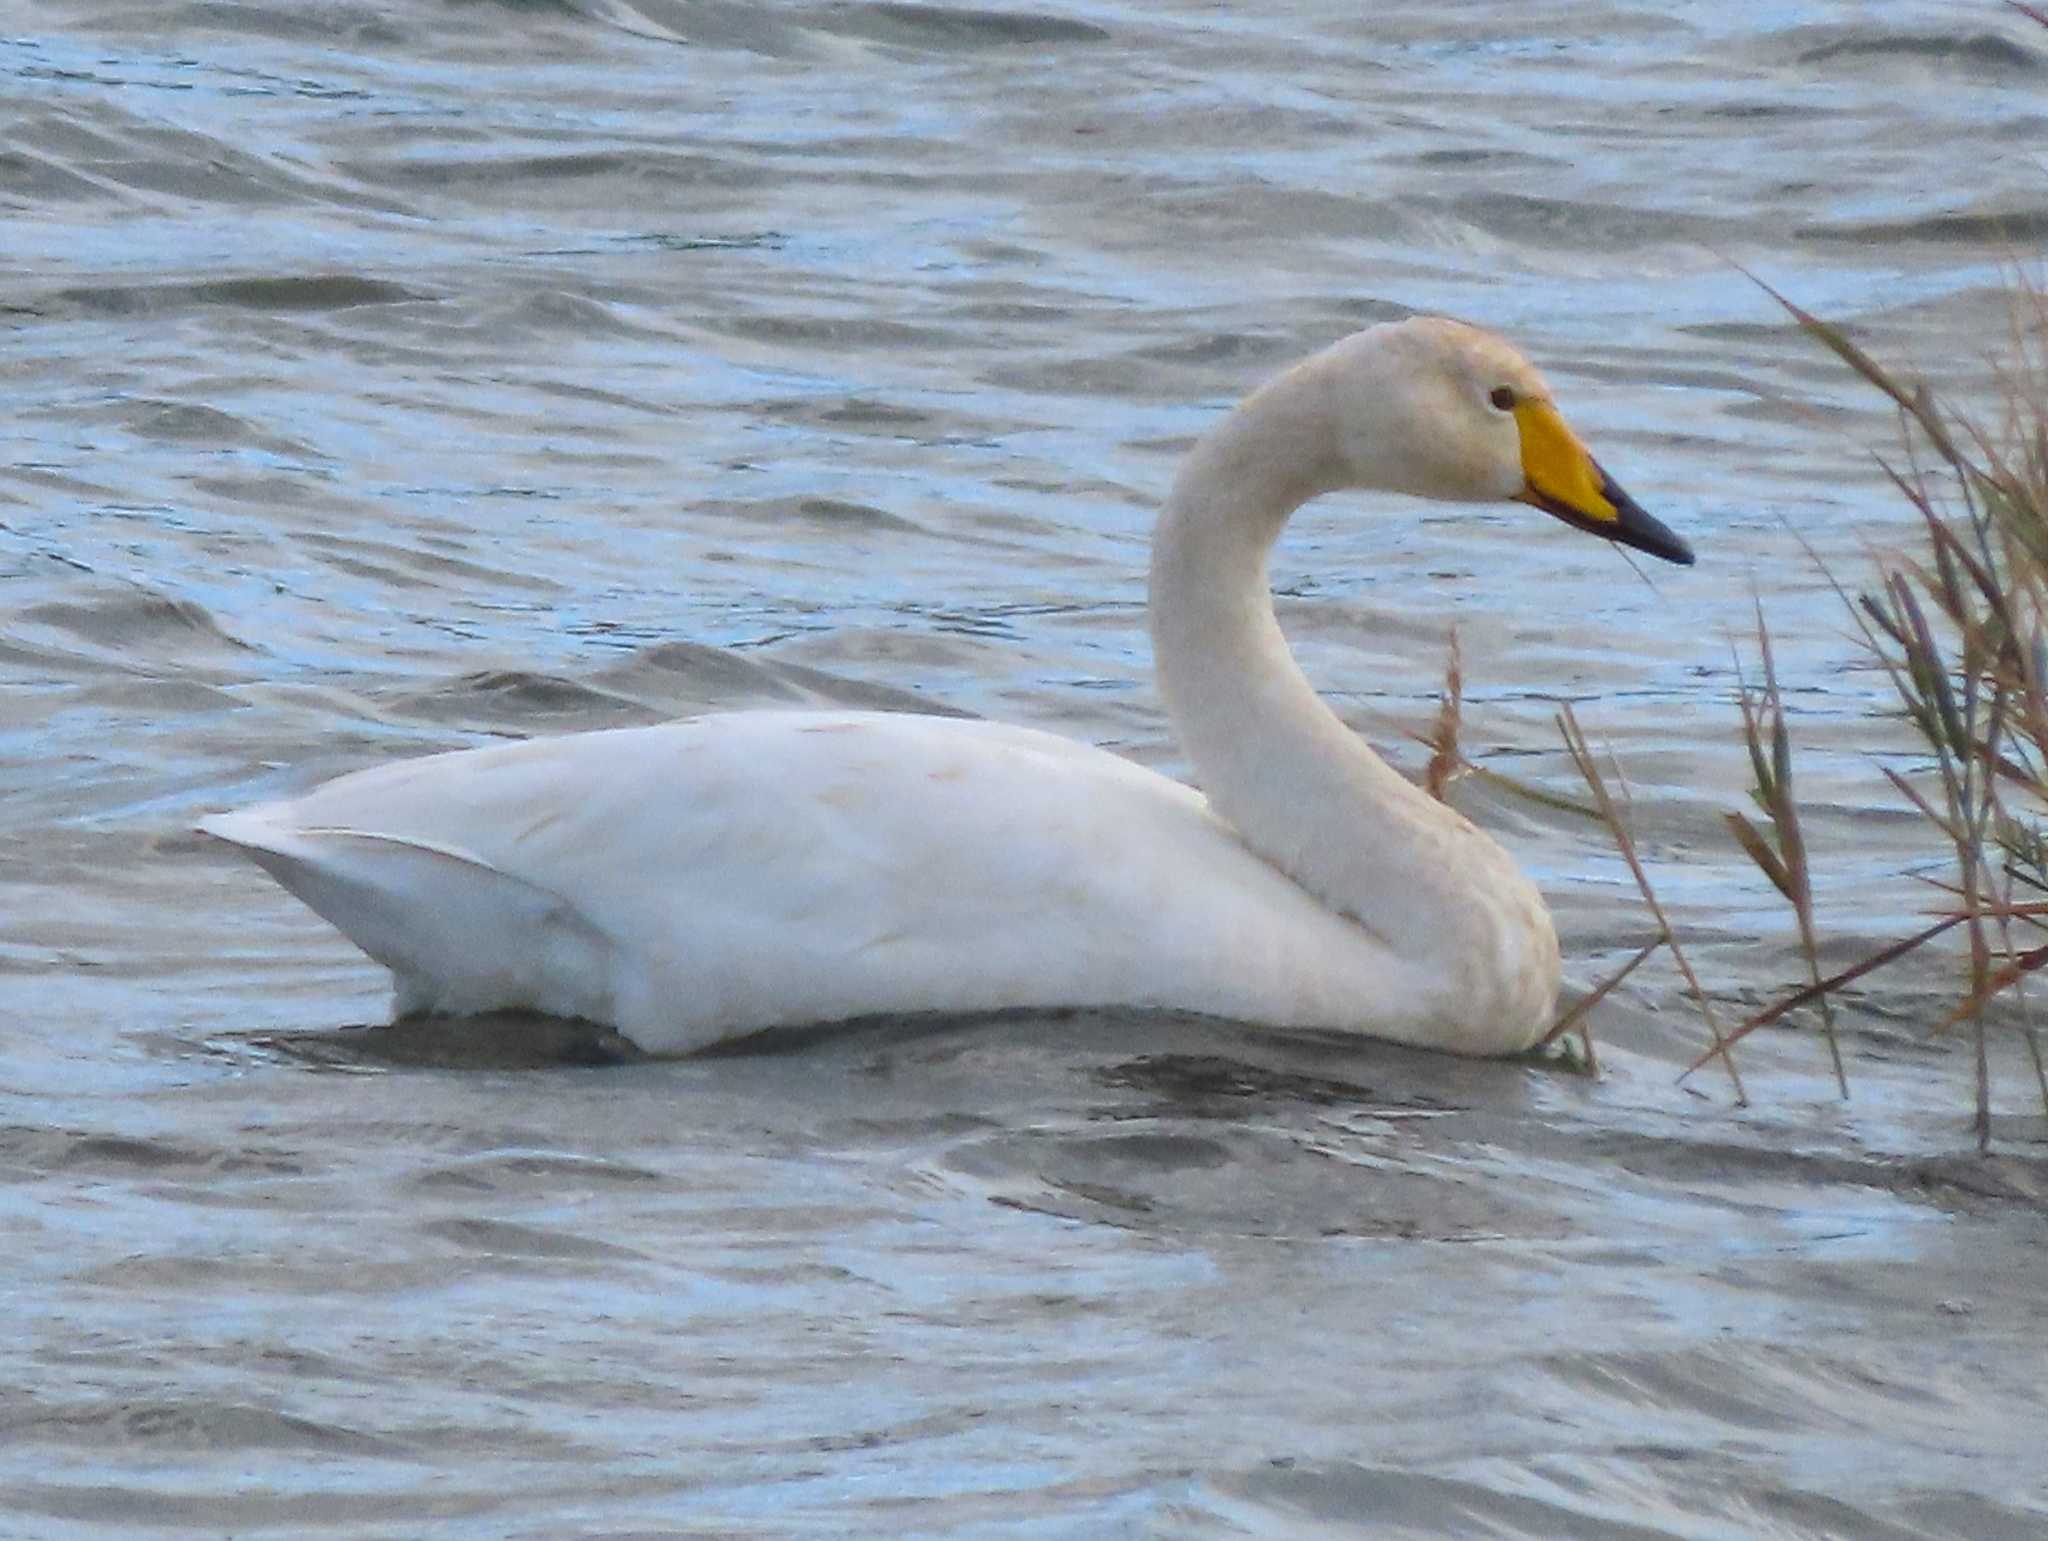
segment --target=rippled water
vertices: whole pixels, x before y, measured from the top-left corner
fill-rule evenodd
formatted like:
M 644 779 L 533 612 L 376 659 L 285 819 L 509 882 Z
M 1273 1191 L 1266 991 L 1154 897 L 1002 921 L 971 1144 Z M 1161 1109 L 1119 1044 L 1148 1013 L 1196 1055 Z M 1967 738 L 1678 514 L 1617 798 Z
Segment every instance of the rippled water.
M 1991 3 L 1204 5 L 1075 0 L 1024 10 L 672 0 L 529 3 L 49 0 L 0 12 L 6 114 L 0 521 L 0 1168 L 14 1259 L 0 1348 L 0 1529 L 12 1534 L 1271 1536 L 2038 1535 L 2045 1520 L 2041 1126 L 2012 1080 L 1998 1161 L 1961 1160 L 1964 1069 L 1914 1032 L 1941 981 L 1909 970 L 1852 1014 L 1853 1102 L 1837 1105 L 1804 1033 L 1756 1046 L 1747 1111 L 1714 1078 L 1671 1084 L 1698 1037 L 1669 976 L 1646 969 L 1605 1009 L 1603 1080 L 1145 1018 L 1038 1017 L 802 1034 L 778 1051 L 584 1069 L 544 1025 L 451 1036 L 337 1032 L 382 1017 L 385 977 L 254 872 L 183 833 L 196 815 L 406 753 L 767 699 L 942 705 L 1046 725 L 1174 767 L 1140 621 L 1144 538 L 1178 452 L 1225 404 L 1289 359 L 1374 318 L 1444 309 L 1505 329 L 1542 363 L 1604 462 L 1702 553 L 1698 569 L 1647 574 L 1523 511 L 1332 504 L 1304 514 L 1276 563 L 1289 634 L 1348 718 L 1410 763 L 1457 623 L 1482 761 L 1564 791 L 1550 702 L 1566 696 L 1626 763 L 1661 884 L 1731 1011 L 1797 972 L 1784 917 L 1720 834 L 1747 774 L 1732 739 L 1730 642 L 1760 590 L 1782 639 L 1836 955 L 1897 933 L 1922 897 L 1883 876 L 1926 849 L 1870 757 L 1899 747 L 1803 540 L 1848 573 L 1908 525 L 1868 453 L 1891 443 L 1885 416 L 1730 266 L 1736 259 L 1968 398 L 1986 389 L 2004 263 L 2048 232 L 2048 42 Z M 1468 786 L 1464 799 L 1546 883 L 1583 985 L 1647 930 L 1612 853 L 1574 820 Z

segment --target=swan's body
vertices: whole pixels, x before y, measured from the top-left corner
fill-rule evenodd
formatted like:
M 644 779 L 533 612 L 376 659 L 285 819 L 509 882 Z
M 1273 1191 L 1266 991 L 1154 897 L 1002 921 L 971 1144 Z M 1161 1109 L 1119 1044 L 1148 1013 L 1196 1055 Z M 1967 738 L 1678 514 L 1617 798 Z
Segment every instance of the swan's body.
M 760 1029 L 885 1013 L 1099 1005 L 1195 1010 L 1273 1026 L 1346 1030 L 1467 1053 L 1513 1053 L 1539 1037 L 1554 1006 L 1560 962 L 1542 898 L 1496 842 L 1390 770 L 1322 704 L 1285 649 L 1266 590 L 1265 554 L 1294 507 L 1320 493 L 1351 485 L 1454 498 L 1523 497 L 1574 523 L 1680 561 L 1691 553 L 1616 489 L 1558 420 L 1539 376 L 1502 342 L 1456 323 L 1423 319 L 1359 333 L 1279 377 L 1202 439 L 1177 480 L 1154 542 L 1152 621 L 1162 692 L 1209 797 L 1102 750 L 999 723 L 883 713 L 751 711 L 434 756 L 345 776 L 301 798 L 214 817 L 201 827 L 238 845 L 395 974 L 400 1013 L 529 1007 L 613 1025 L 648 1051 L 681 1052 Z
M 239 844 L 397 975 L 399 1011 L 466 1012 L 517 1003 L 614 1025 L 646 1049 L 685 1050 L 752 1029 L 881 1012 L 986 1010 L 1023 1004 L 1181 1007 L 1287 1026 L 1352 1026 L 1425 1042 L 1451 1041 L 1466 1014 L 1485 1022 L 1541 1014 L 1555 981 L 1555 952 L 1537 896 L 1501 862 L 1521 932 L 1546 949 L 1509 970 L 1489 959 L 1465 972 L 1474 990 L 1499 973 L 1533 980 L 1535 998 L 1468 1014 L 1443 1009 L 1463 995 L 1322 905 L 1248 848 L 1195 791 L 1102 750 L 1008 724 L 885 713 L 744 710 L 655 727 L 574 735 L 404 762 L 345 777 L 298 800 L 221 816 L 207 828 Z

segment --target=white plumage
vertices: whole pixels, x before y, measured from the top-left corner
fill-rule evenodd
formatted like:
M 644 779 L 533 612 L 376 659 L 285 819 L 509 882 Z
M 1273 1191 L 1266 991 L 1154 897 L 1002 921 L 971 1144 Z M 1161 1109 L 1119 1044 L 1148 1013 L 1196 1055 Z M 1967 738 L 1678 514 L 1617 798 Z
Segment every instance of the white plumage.
M 1115 755 L 1041 732 L 976 720 L 848 711 L 745 711 L 434 756 L 355 773 L 298 798 L 208 818 L 200 827 L 236 845 L 395 974 L 400 1014 L 527 1007 L 612 1025 L 650 1052 L 681 1052 L 764 1028 L 901 1012 L 971 1012 L 1018 1006 L 1117 1006 L 1201 1011 L 1271 1026 L 1349 1030 L 1468 1053 L 1513 1052 L 1534 1041 L 1552 1009 L 1559 975 L 1556 939 L 1541 899 L 1498 844 L 1389 770 L 1323 706 L 1293 663 L 1271 614 L 1264 558 L 1289 511 L 1316 493 L 1353 485 L 1449 497 L 1524 497 L 1569 520 L 1679 561 L 1691 556 L 1592 465 L 1555 464 L 1560 441 L 1583 458 L 1534 371 L 1498 339 L 1452 322 L 1419 320 L 1360 333 L 1280 377 L 1203 438 L 1177 480 L 1155 540 L 1151 612 L 1162 690 L 1209 798 Z

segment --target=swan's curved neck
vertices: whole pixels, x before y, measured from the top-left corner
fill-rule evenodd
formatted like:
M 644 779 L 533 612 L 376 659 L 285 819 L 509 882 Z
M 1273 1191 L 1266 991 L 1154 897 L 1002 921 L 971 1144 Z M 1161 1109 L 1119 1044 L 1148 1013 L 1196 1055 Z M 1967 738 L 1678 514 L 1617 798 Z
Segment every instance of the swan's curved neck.
M 1267 554 L 1294 509 L 1312 497 L 1364 479 L 1345 468 L 1398 459 L 1399 446 L 1360 442 L 1374 431 L 1369 412 L 1354 411 L 1341 429 L 1330 354 L 1309 360 L 1261 389 L 1199 441 L 1178 475 L 1155 534 L 1150 590 L 1150 621 L 1161 693 L 1204 792 L 1250 846 L 1327 906 L 1354 918 L 1402 960 L 1444 965 L 1446 989 L 1472 991 L 1474 966 L 1489 986 L 1531 972 L 1527 946 L 1532 913 L 1549 948 L 1554 982 L 1555 941 L 1539 897 L 1498 844 L 1389 768 L 1322 702 L 1293 659 L 1274 616 L 1267 576 Z

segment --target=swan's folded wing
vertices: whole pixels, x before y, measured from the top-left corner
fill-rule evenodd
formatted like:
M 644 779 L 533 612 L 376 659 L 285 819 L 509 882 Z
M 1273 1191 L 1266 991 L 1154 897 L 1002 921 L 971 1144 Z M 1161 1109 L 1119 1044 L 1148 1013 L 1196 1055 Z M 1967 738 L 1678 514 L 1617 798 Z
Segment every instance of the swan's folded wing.
M 396 973 L 400 1008 L 463 1011 L 522 1004 L 613 1024 L 650 1050 L 684 1050 L 752 1029 L 895 1011 L 975 1011 L 1022 1004 L 1179 1006 L 1303 1023 L 1329 1021 L 1338 1001 L 1386 982 L 1339 965 L 1371 944 L 1248 851 L 1194 791 L 1101 750 L 1004 724 L 890 714 L 744 712 L 657 727 L 575 735 L 403 762 L 344 777 L 295 800 L 220 817 L 204 827 L 248 850 L 280 881 Z
M 1105 753 L 1036 731 L 973 721 L 872 713 L 742 712 L 644 728 L 542 739 L 397 762 L 342 777 L 297 798 L 210 817 L 199 828 L 243 849 L 286 888 L 394 972 L 400 1010 L 472 1011 L 517 1004 L 666 1034 L 680 1022 L 690 1039 L 762 1018 L 805 1021 L 881 1008 L 871 976 L 934 970 L 973 924 L 1012 937 L 1021 919 L 1055 927 L 1053 883 L 1073 884 L 1072 863 L 1094 856 L 1118 821 L 1091 792 L 1117 783 L 1154 784 L 1201 816 L 1199 796 Z M 1074 795 L 1050 798 L 1049 787 L 1078 773 L 1087 785 Z

